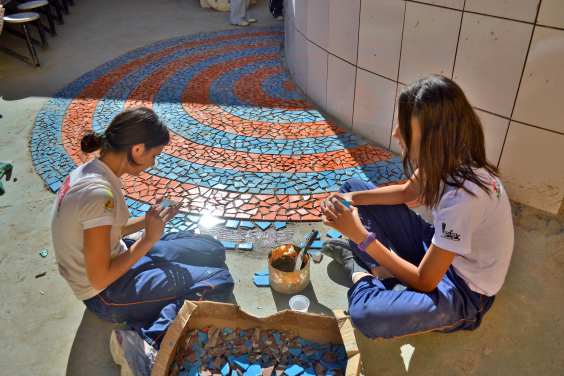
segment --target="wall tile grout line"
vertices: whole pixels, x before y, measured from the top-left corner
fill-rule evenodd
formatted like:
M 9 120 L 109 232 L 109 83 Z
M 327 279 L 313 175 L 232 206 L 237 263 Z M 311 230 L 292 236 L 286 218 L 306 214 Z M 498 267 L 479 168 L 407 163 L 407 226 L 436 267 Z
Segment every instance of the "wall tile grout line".
M 396 105 L 398 97 L 399 78 L 401 62 L 401 58 L 403 45 L 403 40 L 405 27 L 405 23 L 407 10 L 407 0 L 404 7 L 404 18 L 402 28 L 402 35 L 400 45 L 400 52 L 398 62 L 398 67 L 396 85 L 396 91 L 394 95 L 394 107 L 392 119 L 388 149 L 392 150 L 391 149 L 392 137 L 396 115 Z
M 536 23 L 536 19 L 535 17 L 535 22 L 531 22 L 505 17 L 478 12 L 473 11 L 465 10 L 465 4 L 464 6 L 464 10 L 449 7 L 441 6 L 433 4 L 425 3 L 417 1 L 411 0 L 405 0 L 403 1 L 421 4 L 439 8 L 444 9 L 448 9 L 458 11 L 465 11 L 463 12 L 479 15 L 507 20 L 512 21 L 529 24 L 532 25 Z M 537 9 L 537 14 L 538 12 L 538 7 Z
M 513 107 L 510 116 L 512 118 L 518 97 L 524 73 L 527 63 L 529 56 L 530 50 L 536 27 L 536 22 L 538 18 L 539 13 L 542 0 L 539 0 L 537 8 L 537 12 L 535 16 L 535 22 L 532 29 L 528 47 L 527 51 L 523 65 L 522 71 L 517 90 L 515 96 Z M 497 165 L 498 169 L 500 164 L 508 134 L 511 126 L 511 120 L 508 125 L 500 153 L 500 156 Z
M 359 0 L 359 20 L 358 24 L 357 41 L 357 45 L 356 64 L 354 64 L 355 70 L 355 86 L 353 92 L 352 112 L 351 119 L 351 131 L 354 130 L 354 112 L 356 96 L 357 77 L 358 75 L 358 56 L 359 52 L 360 34 L 361 17 L 362 7 L 362 0 Z
M 461 34 L 461 32 L 464 16 L 465 11 L 464 13 L 465 4 L 466 0 L 464 0 L 462 13 L 460 23 L 459 30 L 455 52 L 455 56 L 454 58 L 452 72 L 451 76 L 451 80 L 454 80 L 454 75 L 457 57 L 458 50 Z

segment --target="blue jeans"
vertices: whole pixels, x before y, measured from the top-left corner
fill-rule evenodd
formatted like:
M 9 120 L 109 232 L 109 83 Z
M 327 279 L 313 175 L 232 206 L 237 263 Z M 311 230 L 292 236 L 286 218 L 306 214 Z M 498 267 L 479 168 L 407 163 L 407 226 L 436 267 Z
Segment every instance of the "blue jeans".
M 225 261 L 225 249 L 221 243 L 210 235 L 199 235 L 189 232 L 167 233 L 125 274 L 93 298 L 83 301 L 88 310 L 102 320 L 115 323 L 129 323 L 150 344 L 158 348 L 164 332 L 172 322 L 185 300 L 208 300 L 226 302 L 231 296 L 234 286 L 233 279 L 228 271 L 221 268 Z M 135 241 L 125 240 L 127 246 L 130 247 Z
M 467 285 L 455 272 L 451 265 L 435 289 L 428 293 L 417 292 L 410 288 L 400 291 L 391 290 L 401 281 L 394 278 L 381 280 L 367 276 L 362 278 L 353 285 L 348 293 L 349 311 L 351 319 L 357 329 L 369 338 L 376 339 L 382 338 L 389 339 L 433 331 L 446 333 L 461 330 L 474 330 L 479 326 L 485 313 L 489 310 L 495 297 L 484 296 L 471 290 Z M 357 206 L 360 218 L 365 228 L 369 231 L 375 233 L 377 239 L 386 247 L 392 250 L 400 257 L 418 267 L 431 243 L 434 233 L 434 227 L 402 203 L 401 205 L 375 205 Z M 343 184 L 339 191 L 343 193 L 366 190 L 377 189 L 375 185 L 356 179 L 351 179 Z M 369 270 L 378 265 L 376 260 L 358 248 L 357 244 L 350 242 L 352 248 Z

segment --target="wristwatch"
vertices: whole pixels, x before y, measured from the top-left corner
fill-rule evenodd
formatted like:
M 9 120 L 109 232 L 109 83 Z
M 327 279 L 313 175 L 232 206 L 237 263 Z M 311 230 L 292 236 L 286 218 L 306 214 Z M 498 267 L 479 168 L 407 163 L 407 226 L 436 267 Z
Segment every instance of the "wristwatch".
M 364 252 L 366 252 L 366 250 L 369 244 L 371 244 L 376 238 L 375 234 L 373 232 L 369 232 L 369 233 L 365 239 L 362 243 L 358 244 L 359 249 Z

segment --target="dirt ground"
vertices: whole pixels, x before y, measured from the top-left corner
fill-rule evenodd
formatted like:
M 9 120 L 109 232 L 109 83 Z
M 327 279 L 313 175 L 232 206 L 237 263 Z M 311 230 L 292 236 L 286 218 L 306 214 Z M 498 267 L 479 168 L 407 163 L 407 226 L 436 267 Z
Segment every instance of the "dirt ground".
M 4 54 L 0 54 L 0 161 L 14 161 L 15 167 L 11 182 L 3 182 L 7 192 L 0 199 L 0 329 L 6 346 L 0 355 L 1 375 L 119 375 L 119 368 L 112 362 L 108 346 L 110 329 L 118 326 L 104 323 L 89 314 L 57 272 L 49 224 L 54 194 L 45 188 L 32 163 L 28 145 L 35 118 L 47 100 L 67 84 L 101 64 L 133 49 L 178 36 L 234 28 L 228 24 L 228 14 L 199 8 L 199 0 L 128 1 L 94 0 L 77 0 L 63 26 L 58 26 L 59 37 L 49 39 L 51 52 L 37 51 L 43 68 L 36 70 Z M 477 331 L 446 334 L 432 333 L 385 341 L 372 341 L 357 335 L 363 358 L 363 375 L 398 375 L 406 373 L 399 348 L 407 342 L 416 348 L 408 372 L 420 375 L 562 375 L 564 368 L 563 336 L 564 332 L 564 218 L 515 203 L 513 209 L 516 238 L 514 254 L 505 285 L 496 298 L 496 302 Z M 267 288 L 259 289 L 252 284 L 250 275 L 255 271 L 263 269 L 266 261 L 229 252 L 227 264 L 236 281 L 236 288 L 232 302 L 260 316 L 288 308 L 287 298 Z M 336 263 L 326 259 L 312 270 L 312 284 L 305 293 L 313 303 L 310 311 L 329 314 L 332 308 L 347 308 L 346 292 L 350 284 Z M 257 26 L 280 25 L 268 13 L 267 0 L 260 0 L 251 11 L 258 20 Z M 2 33 L 0 43 L 27 55 L 24 41 Z M 301 234 L 307 233 L 312 225 L 304 224 L 297 228 Z M 50 251 L 44 259 L 38 253 L 45 248 Z M 429 214 L 422 208 L 418 208 L 427 219 Z M 321 232 L 323 225 L 316 225 Z

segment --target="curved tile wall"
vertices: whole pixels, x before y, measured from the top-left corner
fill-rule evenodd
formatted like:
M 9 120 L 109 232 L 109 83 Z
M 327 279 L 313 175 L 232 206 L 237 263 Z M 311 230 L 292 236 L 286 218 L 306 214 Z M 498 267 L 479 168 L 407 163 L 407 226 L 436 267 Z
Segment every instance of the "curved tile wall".
M 443 74 L 460 84 L 484 123 L 488 159 L 501 168 L 505 185 L 512 199 L 553 213 L 564 212 L 564 102 L 564 2 L 560 0 L 509 0 L 505 1 L 477 0 L 285 0 L 285 44 L 287 65 L 298 86 L 313 102 L 360 135 L 396 152 L 400 152 L 398 145 L 391 138 L 397 95 L 406 84 L 425 74 Z

